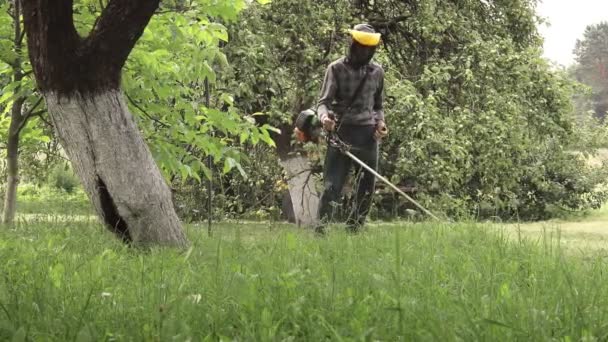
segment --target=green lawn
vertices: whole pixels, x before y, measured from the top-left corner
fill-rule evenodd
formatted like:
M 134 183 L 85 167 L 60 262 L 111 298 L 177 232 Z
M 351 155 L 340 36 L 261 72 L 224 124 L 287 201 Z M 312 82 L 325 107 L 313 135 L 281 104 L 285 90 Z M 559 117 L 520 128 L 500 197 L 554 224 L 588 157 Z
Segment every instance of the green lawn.
M 20 223 L 14 230 L 0 229 L 0 340 L 65 341 L 106 341 L 293 340 L 310 341 L 333 340 L 391 341 L 400 340 L 476 340 L 499 341 L 578 340 L 585 338 L 608 339 L 608 294 L 606 255 L 596 252 L 578 258 L 562 252 L 559 241 L 549 238 L 530 241 L 510 237 L 494 227 L 475 225 L 442 226 L 427 224 L 374 225 L 365 233 L 352 237 L 336 228 L 324 239 L 286 225 L 273 224 L 219 225 L 210 239 L 204 226 L 187 226 L 192 248 L 186 251 L 156 250 L 145 252 L 127 249 L 95 223 L 83 221 L 66 222 L 34 220 Z
M 497 227 L 501 228 L 511 236 L 515 237 L 522 234 L 531 239 L 540 240 L 548 236 L 558 237 L 562 248 L 572 254 L 580 255 L 584 256 L 590 253 L 594 253 L 599 252 L 604 253 L 608 252 L 608 206 L 605 206 L 601 209 L 563 219 L 557 219 L 540 222 L 515 224 L 495 225 Z

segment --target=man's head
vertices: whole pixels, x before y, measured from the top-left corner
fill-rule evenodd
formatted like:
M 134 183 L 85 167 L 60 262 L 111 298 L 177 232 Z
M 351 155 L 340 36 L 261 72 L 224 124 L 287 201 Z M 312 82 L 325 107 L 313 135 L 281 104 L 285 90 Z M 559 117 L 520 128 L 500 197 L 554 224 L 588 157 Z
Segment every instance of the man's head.
M 349 53 L 349 61 L 354 67 L 358 68 L 369 63 L 373 57 L 380 42 L 380 34 L 375 32 L 375 31 L 369 24 L 359 24 L 349 31 L 351 35 L 351 43 Z

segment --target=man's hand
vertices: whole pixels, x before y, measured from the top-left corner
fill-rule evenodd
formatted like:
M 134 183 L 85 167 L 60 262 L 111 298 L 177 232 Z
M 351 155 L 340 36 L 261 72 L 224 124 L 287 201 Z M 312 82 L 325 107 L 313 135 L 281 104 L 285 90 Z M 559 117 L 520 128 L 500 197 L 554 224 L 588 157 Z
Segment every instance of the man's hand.
M 325 117 L 322 122 L 324 130 L 328 131 L 329 132 L 333 131 L 335 127 L 335 123 L 336 124 L 334 120 L 328 117 Z
M 376 140 L 380 140 L 388 135 L 388 129 L 384 121 L 381 120 L 380 122 L 379 120 L 376 126 L 376 130 L 374 133 L 374 137 Z

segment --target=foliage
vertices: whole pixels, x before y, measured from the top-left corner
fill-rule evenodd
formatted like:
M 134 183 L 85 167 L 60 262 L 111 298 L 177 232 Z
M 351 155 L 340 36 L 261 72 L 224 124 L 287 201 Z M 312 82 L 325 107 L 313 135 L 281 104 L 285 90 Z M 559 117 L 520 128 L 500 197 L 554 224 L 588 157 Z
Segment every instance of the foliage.
M 194 246 L 186 252 L 156 249 L 144 254 L 137 254 L 114 239 L 98 225 L 75 222 L 50 221 L 19 224 L 16 230 L 0 230 L 0 261 L 3 275 L 0 280 L 0 339 L 61 341 L 70 340 L 303 340 L 454 340 L 600 340 L 608 333 L 604 319 L 608 305 L 608 288 L 603 255 L 590 255 L 583 260 L 565 255 L 559 240 L 547 234 L 534 242 L 498 236 L 487 227 L 468 225 L 441 227 L 427 225 L 379 226 L 373 233 L 352 237 L 340 232 L 331 232 L 327 238 L 320 240 L 303 231 L 262 224 L 216 226 L 214 235 L 209 238 L 200 226 L 189 226 L 189 234 Z
M 249 160 L 242 165 L 247 171 L 247 178 L 214 172 L 212 182 L 211 216 L 214 220 L 237 219 L 262 220 L 270 219 L 277 220 L 281 218 L 282 201 L 286 193 L 286 186 L 283 172 L 278 162 L 276 154 L 269 148 L 265 146 L 244 146 L 244 151 L 249 155 Z M 208 210 L 208 182 L 199 183 L 191 180 L 183 184 L 174 184 L 175 191 L 174 200 L 178 214 L 182 220 L 189 222 L 203 221 L 209 217 Z
M 328 2 L 284 0 L 273 2 L 265 6 L 252 6 L 243 13 L 239 21 L 228 27 L 234 38 L 226 45 L 225 52 L 230 60 L 238 60 L 222 78 L 231 87 L 235 87 L 235 99 L 237 106 L 248 112 L 261 112 L 270 118 L 273 124 L 290 123 L 294 114 L 314 103 L 325 68 L 344 48 L 343 44 L 345 40 L 344 29 L 349 27 L 344 21 L 349 9 L 338 1 Z
M 438 209 L 454 216 L 468 216 L 472 208 L 481 216 L 544 218 L 548 215 L 547 206 L 552 205 L 575 209 L 586 208 L 585 201 L 575 199 L 587 195 L 602 180 L 592 176 L 595 171 L 587 170 L 582 160 L 568 153 L 568 148 L 578 139 L 572 127 L 569 102 L 570 86 L 567 79 L 551 72 L 534 51 L 514 52 L 506 41 L 502 44 L 489 43 L 472 46 L 465 60 L 455 56 L 452 60 L 444 62 L 439 61 L 428 67 L 416 82 L 394 80 L 389 88 L 395 99 L 391 113 L 397 114 L 390 121 L 394 134 L 387 142 L 384 153 L 398 157 L 398 162 L 394 164 L 394 180 L 412 180 L 425 196 L 443 197 L 446 201 Z M 568 182 L 587 182 L 592 184 L 563 191 Z M 450 94 L 450 89 L 455 83 L 461 88 L 455 97 Z M 573 174 L 571 167 L 581 171 Z
M 482 216 L 498 216 L 504 219 L 540 219 L 552 215 L 551 208 L 574 210 L 594 208 L 606 198 L 605 193 L 593 193 L 596 186 L 603 182 L 602 171 L 589 169 L 581 158 L 571 153 L 574 146 L 589 151 L 591 146 L 583 146 L 584 137 L 576 135 L 570 100 L 575 87 L 563 73 L 552 70 L 541 56 L 532 3 L 524 1 L 496 3 L 492 6 L 477 2 L 433 4 L 430 0 L 427 5 L 415 9 L 419 14 L 397 26 L 398 35 L 391 31 L 386 41 L 389 66 L 395 69 L 391 83 L 401 88 L 388 88 L 392 98 L 390 123 L 395 133 L 384 148 L 388 156 L 397 156 L 398 163 L 393 164 L 396 180 L 408 179 L 416 183 L 420 197 L 430 206 L 453 217 Z M 408 26 L 421 28 L 409 34 L 404 31 Z M 402 43 L 408 48 L 398 48 Z
M 185 1 L 164 1 L 130 55 L 123 72 L 123 86 L 131 111 L 135 116 L 154 157 L 167 178 L 172 181 L 194 179 L 200 181 L 203 174 L 210 176 L 205 157 L 210 156 L 221 171 L 228 172 L 235 168 L 245 174 L 240 164 L 245 157 L 234 142 L 273 145 L 269 132 L 274 129 L 267 125 L 258 127 L 250 120 L 236 112 L 232 104 L 233 100 L 230 91 L 214 89 L 217 74 L 229 65 L 219 46 L 229 39 L 223 23 L 236 20 L 238 13 L 247 6 L 246 0 L 234 0 L 218 2 L 209 0 Z M 74 3 L 75 24 L 80 34 L 86 37 L 107 1 L 79 0 Z M 210 104 L 206 106 L 205 89 L 205 79 L 210 83 Z
M 206 105 L 204 82 L 206 78 L 212 85 L 216 80 L 216 73 L 221 72 L 228 64 L 218 45 L 228 40 L 226 29 L 212 16 L 217 16 L 221 20 L 232 20 L 240 8 L 244 6 L 243 1 L 222 5 L 216 11 L 208 12 L 210 2 L 202 1 L 178 13 L 169 12 L 157 15 L 148 27 L 137 48 L 130 57 L 124 79 L 125 91 L 132 99 L 131 103 L 140 120 L 140 126 L 150 143 L 153 153 L 167 174 L 176 175 L 183 180 L 192 177 L 198 180 L 201 173 L 209 174 L 204 158 L 211 155 L 216 163 L 223 162 L 222 171 L 227 172 L 236 167 L 244 174 L 240 165 L 243 155 L 236 144 L 248 142 L 255 144 L 261 141 L 273 145 L 266 127 L 257 127 L 234 109 L 232 96 L 229 91 L 220 91 L 216 88 L 211 89 L 210 104 Z
M 362 20 L 370 22 L 383 33 L 383 44 L 376 59 L 386 70 L 386 112 L 391 135 L 382 145 L 381 172 L 403 187 L 413 187 L 415 196 L 435 211 L 456 218 L 499 216 L 504 219 L 537 219 L 555 215 L 558 210 L 582 210 L 594 208 L 605 200 L 605 194 L 594 190 L 602 181 L 603 170 L 589 169 L 574 150 L 588 153 L 600 145 L 601 131 L 594 131 L 593 136 L 585 135 L 585 126 L 575 125 L 571 99 L 577 88 L 564 73 L 553 70 L 540 55 L 541 40 L 535 27 L 534 1 L 494 2 L 465 1 L 456 3 L 427 0 L 418 2 L 360 1 L 353 7 L 346 1 L 322 2 L 285 0 L 273 2 L 270 6 L 252 6 L 232 29 L 240 37 L 227 44 L 228 57 L 240 60 L 230 75 L 238 85 L 237 106 L 269 114 L 270 120 L 289 121 L 294 113 L 313 104 L 318 94 L 324 69 L 331 60 L 343 54 L 345 47 L 345 28 Z M 413 208 L 389 190 L 379 189 L 373 216 L 384 218 L 404 216 Z M 277 33 L 271 38 L 263 33 L 270 30 Z M 322 155 L 322 149 L 317 149 L 313 156 Z M 316 157 L 312 157 L 314 163 L 323 163 Z

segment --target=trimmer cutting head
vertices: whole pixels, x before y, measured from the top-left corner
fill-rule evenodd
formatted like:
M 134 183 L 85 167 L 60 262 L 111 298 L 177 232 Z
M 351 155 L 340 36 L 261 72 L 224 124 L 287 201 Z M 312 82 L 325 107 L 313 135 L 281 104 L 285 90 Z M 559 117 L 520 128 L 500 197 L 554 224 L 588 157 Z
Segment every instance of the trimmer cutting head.
M 315 111 L 311 109 L 308 109 L 301 112 L 297 117 L 295 121 L 295 127 L 294 131 L 296 136 L 296 139 L 301 142 L 307 142 L 311 141 L 317 143 L 322 135 L 322 125 Z

